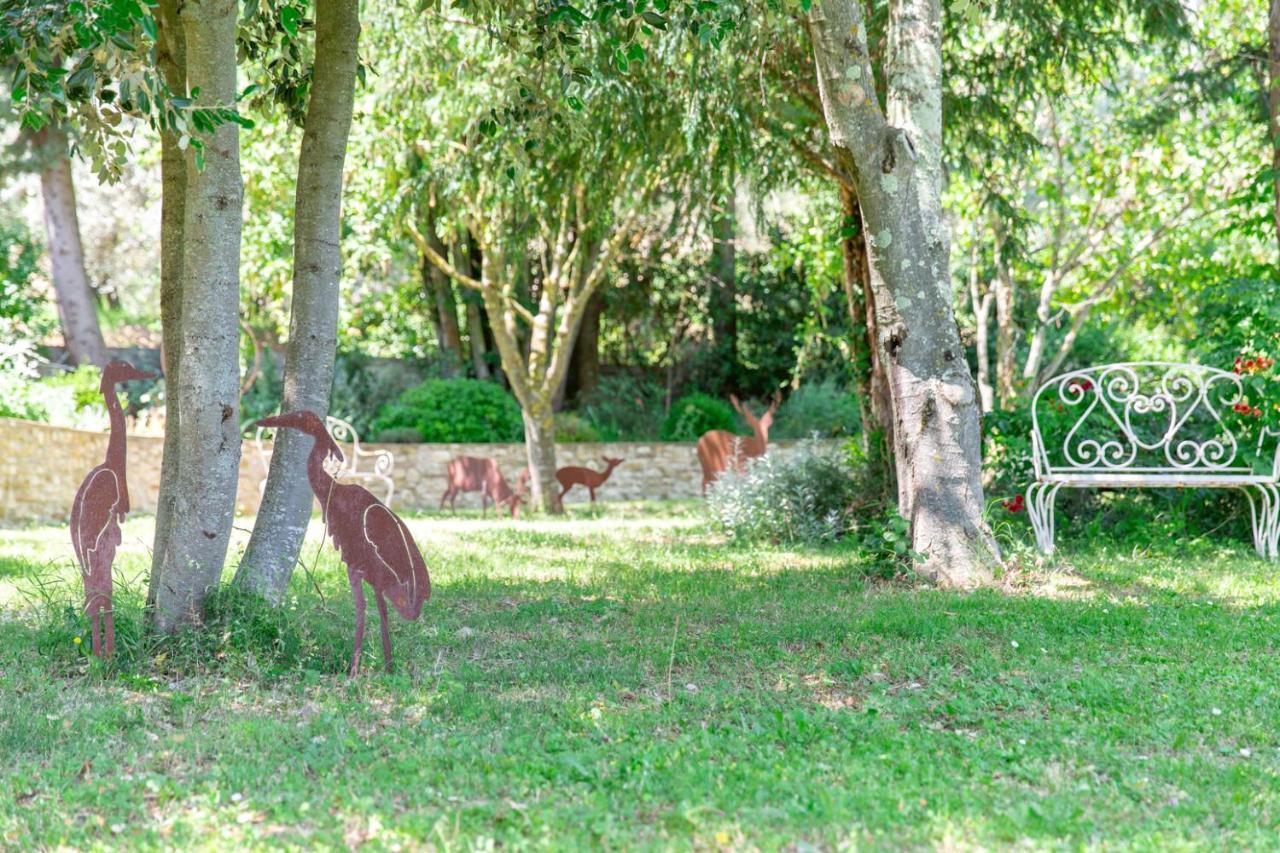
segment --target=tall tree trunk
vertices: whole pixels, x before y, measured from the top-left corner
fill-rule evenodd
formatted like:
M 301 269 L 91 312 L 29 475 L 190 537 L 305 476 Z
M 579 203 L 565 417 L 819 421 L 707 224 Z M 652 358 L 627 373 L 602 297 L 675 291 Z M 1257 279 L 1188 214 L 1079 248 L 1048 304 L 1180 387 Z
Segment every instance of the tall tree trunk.
M 881 111 L 870 61 L 862 5 L 855 0 L 816 0 L 809 13 L 821 99 L 832 142 L 850 162 L 869 243 L 879 349 L 886 364 L 893 403 L 899 509 L 911 522 L 913 549 L 926 555 L 918 569 L 923 576 L 947 585 L 965 587 L 991 582 L 996 546 L 983 520 L 979 412 L 973 377 L 969 373 L 952 308 L 948 236 L 940 200 L 941 176 L 942 21 L 939 0 L 891 0 L 888 42 L 886 110 Z
M 1009 410 L 1016 404 L 1018 394 L 1017 385 L 1016 344 L 1018 332 L 1014 315 L 1016 294 L 1011 272 L 1003 257 L 1003 239 L 998 237 L 996 247 L 996 276 L 992 285 L 995 299 L 996 327 L 996 395 L 1001 409 Z
M 173 522 L 181 441 L 181 409 L 178 402 L 181 369 L 183 273 L 186 166 L 176 133 L 166 129 L 161 132 L 162 151 L 161 164 L 162 196 L 160 247 L 160 298 L 162 333 L 162 355 L 165 384 L 165 429 L 159 494 L 147 600 L 149 620 L 153 619 Z M 178 15 L 178 0 L 160 0 L 156 17 L 158 22 L 157 61 L 167 86 L 174 92 L 186 92 L 185 39 Z
M 723 193 L 712 213 L 711 229 L 712 241 L 712 288 L 711 309 L 715 351 L 730 384 L 736 381 L 738 356 L 737 339 L 738 331 L 736 261 L 736 194 L 734 169 L 731 164 L 725 171 L 725 182 Z
M 483 315 L 483 309 L 476 298 L 467 295 L 464 299 L 467 321 L 469 345 L 473 370 L 477 378 L 488 380 L 491 374 L 487 358 L 488 348 L 486 338 Z
M 65 345 L 73 362 L 78 365 L 106 365 L 107 352 L 96 314 L 93 294 L 88 282 L 81 239 L 66 130 L 50 125 L 32 136 L 41 164 L 41 180 L 46 238 L 51 264 L 51 273 Z
M 1272 0 L 1270 8 L 1269 23 L 1269 52 L 1268 73 L 1269 81 L 1268 94 L 1270 137 L 1272 148 L 1272 173 L 1275 196 L 1274 201 L 1274 215 L 1277 232 L 1277 239 L 1280 240 L 1280 0 Z
M 594 390 L 598 383 L 600 374 L 599 343 L 601 320 L 604 307 L 604 291 L 597 291 L 591 297 L 584 312 L 570 362 L 568 374 L 566 396 L 571 400 L 578 398 Z
M 969 296 L 975 318 L 975 349 L 977 365 L 977 384 L 982 412 L 991 412 L 994 407 L 994 391 L 991 381 L 990 348 L 989 324 L 995 295 L 989 287 L 985 292 L 979 289 L 978 246 L 976 239 L 972 247 L 969 271 Z
M 431 297 L 434 303 L 437 318 L 438 342 L 445 363 L 444 370 L 445 374 L 451 376 L 457 375 L 461 370 L 463 362 L 462 354 L 461 333 L 458 321 L 456 300 L 451 281 L 434 267 L 424 261 L 423 272 L 430 275 Z
M 870 458 L 886 466 L 885 487 L 892 488 L 892 460 L 893 414 L 887 377 L 876 341 L 876 318 L 865 232 L 856 193 L 851 186 L 840 183 L 844 235 L 841 240 L 842 256 L 842 279 L 851 325 L 855 332 L 851 343 L 858 363 L 855 367 L 863 429 L 863 449 L 870 454 Z
M 535 400 L 530 407 L 522 407 L 525 430 L 526 450 L 529 469 L 533 474 L 531 478 L 532 502 L 547 513 L 558 514 L 563 512 L 559 487 L 554 475 L 557 469 L 557 459 L 555 441 L 554 416 L 550 400 Z
M 299 159 L 295 201 L 294 271 L 289 340 L 286 344 L 282 412 L 306 409 L 323 416 L 328 412 L 336 352 L 342 258 L 340 247 L 343 167 L 352 117 L 360 26 L 357 0 L 316 0 L 315 65 Z M 276 433 L 268 479 L 250 541 L 235 577 L 235 583 L 277 605 L 282 600 L 298 558 L 311 513 L 313 498 L 305 463 L 314 441 L 296 430 L 285 430 Z
M 206 596 L 220 581 L 233 519 L 240 452 L 238 405 L 239 258 L 243 193 L 239 162 L 238 125 L 226 122 L 204 141 L 204 169 L 198 168 L 194 150 L 187 150 L 184 226 L 182 324 L 178 395 L 181 423 L 178 469 L 172 482 L 170 524 L 156 588 L 154 627 L 166 633 L 201 619 Z M 222 107 L 234 105 L 236 97 L 236 39 L 238 4 L 224 0 L 186 0 L 179 13 L 184 33 L 187 81 L 192 91 L 199 90 L 198 104 Z

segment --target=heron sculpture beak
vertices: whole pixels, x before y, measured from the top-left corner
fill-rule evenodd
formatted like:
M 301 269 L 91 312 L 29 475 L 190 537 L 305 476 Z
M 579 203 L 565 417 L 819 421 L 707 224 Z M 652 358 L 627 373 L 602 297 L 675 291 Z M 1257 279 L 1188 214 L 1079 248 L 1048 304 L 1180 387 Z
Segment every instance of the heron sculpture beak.
M 277 415 L 259 419 L 253 426 L 261 428 L 272 428 L 284 426 L 288 426 L 289 422 L 285 415 Z

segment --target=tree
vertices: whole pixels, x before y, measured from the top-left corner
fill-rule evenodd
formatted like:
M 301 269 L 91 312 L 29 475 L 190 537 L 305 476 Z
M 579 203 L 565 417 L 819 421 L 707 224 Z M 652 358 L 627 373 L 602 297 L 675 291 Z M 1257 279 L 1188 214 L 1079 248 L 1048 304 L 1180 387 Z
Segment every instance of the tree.
M 41 188 L 43 197 L 46 240 L 51 264 L 51 278 L 57 298 L 58 311 L 66 347 L 74 364 L 105 366 L 107 359 L 106 346 L 98 323 L 93 292 L 89 286 L 81 238 L 66 130 L 59 125 L 50 124 L 30 135 L 40 167 Z
M 176 257 L 177 251 L 164 242 L 179 239 L 182 247 L 180 334 L 172 336 L 179 346 L 177 383 L 166 379 L 167 393 L 177 397 L 177 459 L 160 486 L 164 527 L 159 522 L 149 597 L 154 603 L 153 626 L 165 633 L 200 620 L 206 595 L 219 583 L 231 531 L 240 457 L 239 410 L 239 252 L 242 221 L 242 187 L 239 162 L 238 124 L 228 120 L 210 131 L 207 143 L 196 150 L 184 136 L 178 139 L 179 149 L 185 145 L 182 230 L 162 232 L 162 258 Z M 180 26 L 182 71 L 197 104 L 210 109 L 234 110 L 237 98 L 236 36 L 239 6 L 215 0 L 186 0 L 174 19 L 165 17 L 161 27 Z M 161 6 L 162 17 L 174 9 Z M 176 214 L 164 222 L 175 225 Z M 178 185 L 165 182 L 166 191 Z
M 352 116 L 358 63 L 357 46 L 360 29 L 357 0 L 317 0 L 315 22 L 315 57 L 298 163 L 294 224 L 294 267 L 289 339 L 285 352 L 283 413 L 306 409 L 323 416 L 327 414 L 334 373 L 338 325 L 343 168 Z M 264 494 L 249 543 L 233 582 L 276 604 L 282 599 L 296 562 L 310 517 L 313 497 L 306 475 L 305 460 L 313 442 L 295 430 L 283 430 L 276 438 Z
M 927 555 L 920 568 L 924 575 L 943 584 L 966 587 L 990 582 L 997 551 L 984 522 L 978 403 L 951 306 L 949 236 L 942 210 L 942 20 L 939 0 L 896 0 L 891 4 L 887 56 L 884 65 L 885 106 L 880 105 L 861 4 L 847 0 L 818 0 L 808 12 L 821 99 L 832 142 L 849 161 L 867 234 L 878 330 L 876 344 L 885 363 L 892 397 L 900 512 L 911 521 L 913 548 Z

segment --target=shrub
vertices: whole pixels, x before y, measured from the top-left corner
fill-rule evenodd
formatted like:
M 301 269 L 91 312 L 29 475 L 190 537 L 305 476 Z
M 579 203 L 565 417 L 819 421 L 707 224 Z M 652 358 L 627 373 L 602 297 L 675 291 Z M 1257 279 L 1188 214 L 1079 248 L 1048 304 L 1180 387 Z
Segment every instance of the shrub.
M 597 432 L 602 441 L 644 441 L 659 438 L 664 413 L 663 409 L 664 393 L 662 386 L 650 380 L 638 379 L 626 374 L 603 375 L 594 388 L 577 399 L 578 415 Z
M 601 440 L 601 436 L 594 426 L 578 415 L 570 412 L 562 412 L 555 415 L 555 436 L 557 442 L 597 442 Z
M 735 431 L 737 417 L 728 403 L 701 393 L 694 393 L 680 398 L 672 407 L 662 425 L 660 436 L 665 441 L 697 441 L 706 431 L 719 429 Z
M 373 423 L 373 433 L 379 439 L 404 436 L 407 429 L 415 430 L 420 442 L 514 442 L 523 439 L 523 422 L 519 406 L 513 398 L 493 382 L 470 379 L 431 379 L 402 393 L 395 402 L 383 408 Z
M 860 427 L 860 414 L 855 395 L 832 380 L 826 379 L 820 382 L 803 384 L 790 395 L 778 410 L 770 438 L 787 439 L 799 439 L 813 437 L 841 437 L 855 434 Z
M 749 460 L 744 471 L 723 473 L 708 491 L 707 505 L 714 522 L 733 538 L 748 541 L 764 540 L 785 543 L 834 541 L 853 530 L 854 510 L 864 489 L 841 451 L 805 442 L 792 454 L 771 453 Z

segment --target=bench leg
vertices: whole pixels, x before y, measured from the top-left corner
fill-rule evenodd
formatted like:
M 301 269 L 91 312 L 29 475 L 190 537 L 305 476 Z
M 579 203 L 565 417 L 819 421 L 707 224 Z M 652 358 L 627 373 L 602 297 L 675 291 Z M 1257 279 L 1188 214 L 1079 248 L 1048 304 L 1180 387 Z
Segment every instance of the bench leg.
M 1054 554 L 1055 501 L 1058 490 L 1062 487 L 1062 483 L 1034 483 L 1028 487 L 1026 494 L 1027 509 L 1035 533 L 1037 546 L 1044 555 Z
M 1255 549 L 1259 556 L 1267 560 L 1277 559 L 1280 542 L 1280 492 L 1275 484 L 1257 484 L 1256 486 L 1243 488 L 1249 503 Z M 1255 497 L 1254 488 L 1258 491 Z

